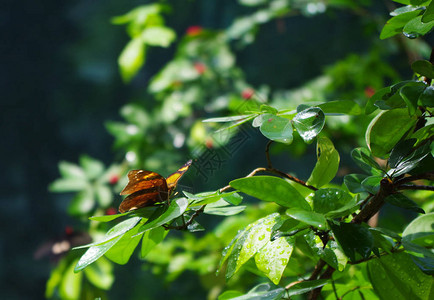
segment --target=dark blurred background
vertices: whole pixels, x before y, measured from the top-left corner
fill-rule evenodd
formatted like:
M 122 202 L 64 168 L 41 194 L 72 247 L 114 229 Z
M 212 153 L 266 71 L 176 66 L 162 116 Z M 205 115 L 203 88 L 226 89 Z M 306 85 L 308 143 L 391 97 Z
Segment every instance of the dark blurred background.
M 111 25 L 110 18 L 124 13 L 147 1 L 117 1 L 113 0 L 77 1 L 25 1 L 5 0 L 0 5 L 0 20 L 2 29 L 0 82 L 2 94 L 0 105 L 1 143 L 0 147 L 2 205 L 1 214 L 0 267 L 2 299 L 16 299 L 43 298 L 46 283 L 52 264 L 48 259 L 35 260 L 33 256 L 38 245 L 64 234 L 65 228 L 75 223 L 65 213 L 69 199 L 68 195 L 52 194 L 47 191 L 47 185 L 59 176 L 57 163 L 62 160 L 76 162 L 80 154 L 86 153 L 108 164 L 114 159 L 115 153 L 112 148 L 112 138 L 105 129 L 104 121 L 120 119 L 118 109 L 132 99 L 142 97 L 148 81 L 173 55 L 175 49 L 151 49 L 144 69 L 131 84 L 123 84 L 118 71 L 117 58 L 128 39 L 123 27 Z M 255 45 L 238 52 L 238 64 L 246 73 L 247 81 L 253 85 L 266 84 L 275 89 L 291 89 L 320 74 L 325 67 L 353 52 L 362 53 L 371 46 L 366 34 L 379 29 L 365 26 L 362 18 L 344 12 L 334 11 L 310 17 L 299 16 L 268 23 L 261 27 Z M 192 24 L 216 29 L 227 27 L 232 18 L 244 10 L 234 1 L 202 0 L 173 2 L 174 12 L 167 17 L 167 24 L 181 34 Z M 381 11 L 386 8 L 379 4 L 377 10 Z M 277 66 L 275 57 L 281 57 Z

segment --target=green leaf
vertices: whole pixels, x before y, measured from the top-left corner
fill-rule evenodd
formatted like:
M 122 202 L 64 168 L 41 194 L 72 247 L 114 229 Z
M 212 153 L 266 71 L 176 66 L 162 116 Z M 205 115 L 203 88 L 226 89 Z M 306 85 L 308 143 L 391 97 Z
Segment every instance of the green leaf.
M 407 241 L 403 241 L 402 244 L 407 254 L 409 254 L 414 263 L 418 266 L 421 271 L 428 275 L 434 275 L 434 249 L 425 248 L 421 246 Z
M 286 181 L 280 178 L 271 176 L 254 176 L 234 180 L 229 183 L 232 187 L 246 194 L 267 202 L 274 202 L 288 208 L 298 208 L 306 210 L 310 210 L 310 206 L 297 190 Z
M 416 112 L 417 108 L 417 103 L 419 98 L 422 94 L 426 88 L 425 84 L 421 82 L 413 82 L 407 84 L 403 87 L 401 88 L 400 93 L 400 94 L 404 100 L 407 105 L 409 114 L 413 116 Z
M 68 213 L 72 215 L 81 215 L 89 213 L 93 208 L 95 204 L 94 194 L 92 189 L 89 187 L 86 188 L 75 195 L 68 208 Z
M 166 211 L 160 215 L 155 218 L 150 218 L 147 223 L 141 226 L 139 230 L 139 234 L 140 234 L 149 230 L 160 226 L 167 223 L 180 216 L 184 213 L 188 206 L 188 199 L 184 198 L 173 199 Z
M 120 236 L 121 236 L 133 228 L 140 222 L 141 218 L 142 217 L 134 217 L 126 220 L 120 223 L 119 223 L 110 229 L 106 234 L 103 239 L 97 242 L 76 247 L 73 249 L 78 249 L 83 248 L 100 245 L 104 244 Z
M 371 253 L 373 246 L 373 239 L 372 235 L 368 229 L 357 224 L 339 222 L 338 225 L 331 221 L 328 221 L 329 225 L 332 230 L 334 236 L 336 240 L 341 247 L 344 252 L 350 259 L 353 263 L 359 259 L 364 259 L 368 258 Z
M 425 35 L 431 31 L 433 29 L 434 25 L 434 21 L 431 21 L 427 23 L 422 22 L 422 16 L 418 16 L 418 17 L 412 19 L 404 26 L 403 30 L 403 34 L 407 37 L 413 39 Z
M 405 229 L 402 234 L 403 241 L 411 242 L 420 245 L 420 246 L 434 248 L 434 212 L 432 212 L 427 214 L 419 216 L 410 223 Z
M 275 213 L 260 219 L 246 227 L 246 229 L 237 235 L 228 247 L 223 256 L 222 261 L 223 263 L 227 258 L 228 262 L 226 274 L 226 278 L 232 277 L 241 267 L 243 265 L 270 241 L 271 234 L 271 230 L 279 219 L 279 214 Z
M 434 2 L 431 1 L 427 8 L 426 8 L 425 12 L 422 17 L 422 22 L 427 23 L 433 21 L 434 21 Z
M 161 26 L 154 26 L 146 28 L 143 32 L 142 31 L 141 37 L 143 41 L 144 42 L 149 45 L 154 46 L 167 47 L 174 41 L 176 37 L 176 33 L 171 29 L 167 27 Z
M 141 217 L 148 218 L 154 213 L 157 208 L 156 206 L 150 206 L 127 212 L 119 214 L 112 215 L 94 216 L 90 217 L 89 219 L 94 221 L 103 222 L 108 222 L 121 217 L 128 215 L 136 215 Z
M 99 259 L 102 256 L 112 247 L 123 237 L 120 235 L 103 244 L 98 245 L 90 247 L 79 260 L 76 265 L 74 269 L 74 272 L 78 272 L 82 270 L 92 263 Z
M 395 193 L 397 194 L 392 194 L 386 197 L 385 200 L 387 203 L 403 208 L 419 213 L 425 213 L 425 211 L 419 207 L 416 203 L 404 195 L 400 193 Z
M 422 105 L 429 107 L 434 107 L 434 87 L 432 86 L 428 86 L 420 96 L 419 99 Z
M 431 150 L 430 147 L 430 143 L 426 143 L 426 144 L 418 148 L 414 151 L 408 156 L 403 159 L 396 167 L 388 172 L 391 176 L 397 177 L 404 174 L 408 173 L 412 170 L 416 168 L 420 165 L 421 165 L 423 160 L 429 155 Z
M 415 132 L 413 134 L 411 137 L 417 139 L 417 141 L 415 145 L 416 146 L 420 145 L 422 142 L 428 139 L 433 135 L 434 135 L 434 124 L 432 124 L 423 127 Z
M 220 300 L 224 300 L 235 299 L 240 296 L 243 296 L 244 294 L 244 293 L 237 291 L 233 290 L 229 290 L 219 295 L 217 299 Z
M 220 207 L 210 207 L 206 206 L 204 210 L 204 213 L 212 215 L 217 215 L 228 216 L 237 214 L 245 210 L 246 208 L 246 206 L 240 206 Z
M 368 177 L 362 181 L 362 186 L 364 190 L 372 194 L 376 194 L 379 191 L 380 187 L 380 183 L 383 178 L 383 176 L 370 176 Z
M 271 289 L 271 288 L 270 284 L 266 283 L 261 283 L 253 288 L 246 294 L 232 298 L 223 298 L 221 299 L 242 300 L 272 300 L 281 299 L 285 292 L 285 289 L 280 287 L 279 288 Z M 220 297 L 217 299 L 221 300 Z
M 321 214 L 312 211 L 308 211 L 299 209 L 293 209 L 287 209 L 286 214 L 299 221 L 315 227 L 322 230 L 326 230 L 327 229 L 327 225 L 325 217 Z
M 344 183 L 348 189 L 351 193 L 360 193 L 365 191 L 365 190 L 362 186 L 362 181 L 368 177 L 367 175 L 359 174 L 349 174 L 344 177 Z
M 353 198 L 350 194 L 340 189 L 336 188 L 326 188 L 324 189 L 320 189 L 314 192 L 313 201 L 313 210 L 318 213 L 322 214 L 326 214 L 330 212 L 335 211 L 343 207 L 349 203 Z
M 374 156 L 381 157 L 387 155 L 397 143 L 417 122 L 417 115 L 409 116 L 407 110 L 408 109 L 394 109 L 392 110 L 380 112 L 370 123 L 366 132 L 366 142 L 371 151 Z
M 76 192 L 81 191 L 87 188 L 88 184 L 88 183 L 85 179 L 81 178 L 62 178 L 56 180 L 49 185 L 49 191 L 52 192 L 62 193 L 67 192 Z
M 415 144 L 416 140 L 416 139 L 411 138 L 413 139 L 409 139 L 401 141 L 392 149 L 388 162 L 388 163 L 391 168 L 395 168 L 412 152 L 414 144 Z
M 324 126 L 325 122 L 325 116 L 323 112 L 320 108 L 316 107 L 312 107 L 304 110 L 300 112 L 293 118 L 293 122 L 294 126 L 302 138 L 306 143 L 310 143 L 321 131 Z
M 328 283 L 328 279 L 321 279 L 319 280 L 311 280 L 298 283 L 297 284 L 290 287 L 285 294 L 285 296 L 291 297 L 297 295 L 303 294 L 311 291 L 322 286 L 323 286 Z
M 379 258 L 368 261 L 368 272 L 370 280 L 374 289 L 381 299 L 404 299 L 418 299 L 429 300 L 434 285 L 433 278 L 424 274 L 419 270 L 415 266 L 406 253 L 395 253 L 394 254 L 383 256 Z
M 434 67 L 429 61 L 425 60 L 419 60 L 412 63 L 411 67 L 415 73 L 429 78 L 432 79 L 434 78 Z
M 77 165 L 67 162 L 63 161 L 59 163 L 59 170 L 62 176 L 62 177 L 66 178 L 79 179 L 85 179 L 85 173 L 83 169 Z
M 99 185 L 95 187 L 96 197 L 97 200 L 100 206 L 104 208 L 109 206 L 113 201 L 113 194 L 111 190 L 108 186 L 104 185 Z
M 241 115 L 225 117 L 211 118 L 203 120 L 202 122 L 217 122 L 215 123 L 222 122 L 228 122 L 239 121 L 256 115 L 254 114 L 251 114 L 247 115 Z
M 339 165 L 340 157 L 333 144 L 327 137 L 319 137 L 317 141 L 317 162 L 306 184 L 312 185 L 318 188 L 330 182 L 335 176 L 337 172 Z
M 110 289 L 114 281 L 113 269 L 113 265 L 109 261 L 105 259 L 99 259 L 92 265 L 84 269 L 85 274 L 87 279 L 95 286 L 101 289 L 108 290 Z
M 269 278 L 273 283 L 277 285 L 279 283 L 284 271 L 291 256 L 294 247 L 295 241 L 295 237 L 282 237 L 272 241 L 268 242 L 265 246 L 261 248 L 255 256 L 255 261 L 257 268 Z
M 417 11 L 412 11 L 400 14 L 389 19 L 383 28 L 380 34 L 380 39 L 386 39 L 401 33 L 405 25 L 411 20 L 419 15 L 421 11 L 419 10 L 415 10 Z
M 130 258 L 141 239 L 142 235 L 138 235 L 139 227 L 137 226 L 122 235 L 121 239 L 112 247 L 105 253 L 105 256 L 112 261 L 118 264 L 124 265 L 128 262 Z
M 80 158 L 80 165 L 82 166 L 87 179 L 92 180 L 96 179 L 100 177 L 101 177 L 104 171 L 104 164 L 101 162 L 86 155 L 82 155 Z
M 164 240 L 169 231 L 162 227 L 157 227 L 153 229 L 146 231 L 143 236 L 142 243 L 141 252 L 140 254 L 141 258 L 145 258 L 148 253 L 158 244 Z
M 125 82 L 129 82 L 138 72 L 144 63 L 145 61 L 145 53 L 146 47 L 141 37 L 137 37 L 128 42 L 128 43 L 123 50 L 118 59 L 118 63 L 120 68 L 120 70 L 122 77 Z
M 79 299 L 80 297 L 82 285 L 82 279 L 83 273 L 78 274 L 74 273 L 74 265 L 76 261 L 75 259 L 68 267 L 65 271 L 59 287 L 59 294 L 62 299 Z
M 291 144 L 293 140 L 293 129 L 291 123 L 291 121 L 285 118 L 269 114 L 266 114 L 268 117 L 266 121 L 264 121 L 260 127 L 260 130 L 263 135 L 269 139 L 274 141 L 287 144 Z
M 338 100 L 334 101 L 331 101 L 327 102 L 317 105 L 325 114 L 338 114 L 355 115 L 359 115 L 363 112 L 362 111 L 361 107 L 354 101 L 350 100 Z
M 360 147 L 361 148 L 355 148 L 351 153 L 352 158 L 360 168 L 369 173 L 377 175 L 383 173 L 382 169 L 374 159 L 372 155 L 368 149 Z

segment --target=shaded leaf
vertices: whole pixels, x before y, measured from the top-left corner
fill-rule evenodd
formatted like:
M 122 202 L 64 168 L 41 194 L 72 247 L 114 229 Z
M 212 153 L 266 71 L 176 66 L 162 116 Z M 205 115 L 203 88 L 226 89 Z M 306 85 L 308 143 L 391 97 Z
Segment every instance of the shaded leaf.
M 310 225 L 322 230 L 326 230 L 327 226 L 325 217 L 321 214 L 312 211 L 308 211 L 297 209 L 287 209 L 286 214 L 299 221 Z

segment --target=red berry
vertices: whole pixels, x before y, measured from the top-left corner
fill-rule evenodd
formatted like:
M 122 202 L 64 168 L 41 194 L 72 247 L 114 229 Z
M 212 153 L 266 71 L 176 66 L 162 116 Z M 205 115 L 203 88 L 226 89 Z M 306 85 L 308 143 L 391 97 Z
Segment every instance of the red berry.
M 213 140 L 210 138 L 208 138 L 205 142 L 205 146 L 209 149 L 211 149 L 213 146 Z
M 203 31 L 202 27 L 195 25 L 197 26 L 191 26 L 187 28 L 186 33 L 189 36 L 194 36 L 198 35 Z
M 117 175 L 112 175 L 109 180 L 109 183 L 112 185 L 116 184 L 119 180 L 119 176 Z
M 65 229 L 65 234 L 67 235 L 71 235 L 74 231 L 73 227 L 69 226 L 66 226 Z
M 117 214 L 117 210 L 115 208 L 111 207 L 106 210 L 106 215 L 113 215 Z
M 374 88 L 370 86 L 369 86 L 365 88 L 364 92 L 366 97 L 370 98 L 371 97 L 376 93 L 374 92 L 376 92 Z
M 194 67 L 199 74 L 203 74 L 206 70 L 206 65 L 202 63 L 197 62 L 197 63 L 194 64 Z
M 249 99 L 254 95 L 255 91 L 251 88 L 245 88 L 247 89 L 243 90 L 241 94 L 242 98 L 246 99 L 247 100 Z

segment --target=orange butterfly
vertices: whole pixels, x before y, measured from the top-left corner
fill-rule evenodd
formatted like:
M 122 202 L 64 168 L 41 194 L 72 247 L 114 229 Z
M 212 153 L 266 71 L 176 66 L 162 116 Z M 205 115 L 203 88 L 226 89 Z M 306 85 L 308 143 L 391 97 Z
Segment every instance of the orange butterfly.
M 175 188 L 179 180 L 192 164 L 192 160 L 190 160 L 175 172 L 167 177 L 167 179 L 155 172 L 142 170 L 133 170 L 129 171 L 128 176 L 129 181 L 126 187 L 121 191 L 120 195 L 129 195 L 122 202 L 119 207 L 119 211 L 122 213 L 144 207 L 153 205 L 154 203 L 167 201 Z

